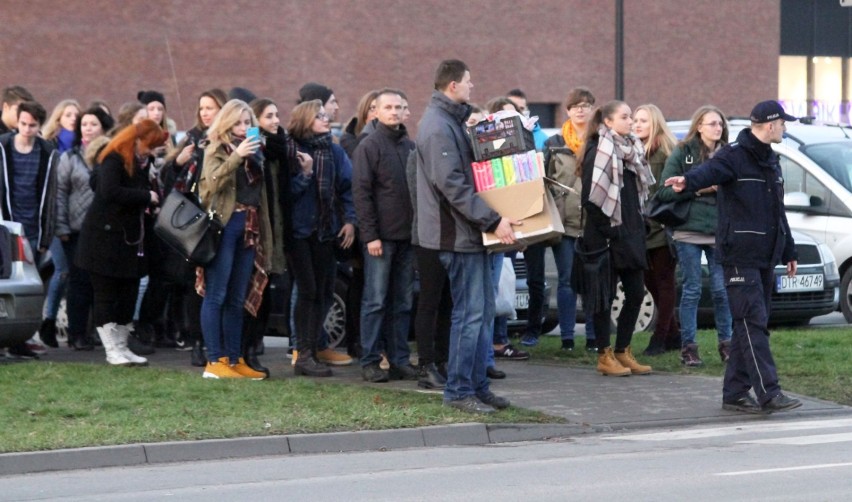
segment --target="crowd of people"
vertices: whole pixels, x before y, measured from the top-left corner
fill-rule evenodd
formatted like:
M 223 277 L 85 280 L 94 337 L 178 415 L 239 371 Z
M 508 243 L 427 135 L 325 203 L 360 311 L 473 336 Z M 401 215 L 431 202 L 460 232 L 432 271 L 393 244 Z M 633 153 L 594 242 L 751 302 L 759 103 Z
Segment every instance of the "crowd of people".
M 490 380 L 506 377 L 494 361 L 529 359 L 530 354 L 509 343 L 506 317 L 495 315 L 495 297 L 504 259 L 520 259 L 514 253 L 491 253 L 483 245 L 482 232 L 493 232 L 505 246 L 516 244 L 515 232 L 523 223 L 500 215 L 475 194 L 471 165 L 474 155 L 467 127 L 503 110 L 529 117 L 526 94 L 516 88 L 480 107 L 471 104 L 471 71 L 462 61 L 446 59 L 435 71 L 434 91 L 413 138 L 407 133 L 408 100 L 402 89 L 382 88 L 365 93 L 339 139 L 331 133 L 340 108 L 331 88 L 313 81 L 304 85 L 284 127 L 275 101 L 242 88 L 206 90 L 198 96 L 196 122 L 178 143 L 162 92 L 142 90 L 113 116 L 106 102 L 94 102 L 84 109 L 73 98 L 60 101 L 50 115 L 23 86 L 3 90 L 0 133 L 2 217 L 21 222 L 37 255 L 49 252 L 55 269 L 48 283 L 40 336 L 6 350 L 14 357 L 34 357 L 57 344 L 56 318 L 62 296 L 66 297 L 68 347 L 86 352 L 101 344 L 110 365 L 146 365 L 156 347 L 190 351 L 189 363 L 203 368 L 203 378 L 265 379 L 270 375 L 257 356 L 272 312 L 269 278 L 289 273 L 294 285 L 290 303 L 273 307 L 293 311 L 291 350 L 295 375 L 331 377 L 332 366 L 359 363 L 365 381 L 412 380 L 425 389 L 443 389 L 445 405 L 472 413 L 492 413 L 511 404 L 490 390 Z M 695 339 L 703 252 L 709 265 L 720 359 L 727 362 L 723 406 L 743 412 L 782 411 L 800 404 L 781 393 L 768 345 L 767 319 L 773 266 L 781 260 L 794 275 L 796 258 L 779 195 L 784 189 L 770 143 L 779 141 L 784 121 L 794 120 L 775 102 L 761 102 L 752 113 L 753 126 L 729 145 L 726 116 L 715 106 L 702 106 L 694 113 L 688 135 L 679 143 L 668 129 L 662 111 L 651 103 L 632 108 L 620 100 L 598 105 L 591 90 L 579 86 L 569 91 L 560 132 L 548 138 L 536 123 L 529 132 L 543 159 L 564 231 L 559 238 L 522 248 L 530 294 L 527 324 L 519 345 L 536 346 L 542 333 L 545 252 L 550 248 L 558 271 L 557 298 L 562 350 L 574 351 L 579 291 L 585 316 L 585 350 L 597 353 L 597 371 L 608 376 L 646 375 L 653 368 L 636 360 L 631 342 L 645 288 L 654 296 L 659 318 L 644 357 L 677 349 L 685 366 L 703 365 Z M 193 263 L 160 240 L 153 228 L 164 201 L 173 190 L 194 198 L 223 225 L 215 258 L 203 265 Z M 349 355 L 331 348 L 323 324 L 332 302 L 338 261 L 348 261 L 354 273 L 348 307 L 355 313 L 351 335 L 360 340 Z M 689 219 L 672 229 L 647 218 L 644 205 L 652 196 L 664 201 L 689 200 Z M 599 277 L 576 292 L 575 261 L 601 255 Z M 626 296 L 611 340 L 611 309 L 617 280 Z M 684 285 L 676 317 L 675 264 L 683 269 Z M 743 210 L 761 202 L 762 220 L 742 222 Z M 413 326 L 418 362 L 413 366 L 407 337 Z M 415 270 L 420 288 L 414 317 Z M 754 179 L 742 180 L 741 169 L 752 169 Z

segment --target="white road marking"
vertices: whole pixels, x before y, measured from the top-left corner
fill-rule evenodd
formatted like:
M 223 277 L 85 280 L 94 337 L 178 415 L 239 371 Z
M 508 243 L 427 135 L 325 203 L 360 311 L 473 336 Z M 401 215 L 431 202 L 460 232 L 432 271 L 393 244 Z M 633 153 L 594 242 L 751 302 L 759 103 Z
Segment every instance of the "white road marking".
M 822 444 L 842 442 L 852 441 L 852 433 L 839 433 L 837 434 L 830 434 L 801 436 L 787 437 L 768 439 L 761 439 L 740 441 L 737 443 L 762 444 L 793 445 L 805 445 Z
M 824 464 L 819 464 L 807 466 L 765 469 L 716 473 L 713 475 L 720 476 L 736 476 L 758 474 L 774 473 L 794 471 L 811 470 L 831 468 L 847 467 L 852 466 L 852 462 L 848 462 L 846 463 Z
M 852 426 L 852 419 L 833 419 L 829 420 L 796 421 L 772 423 L 759 423 L 731 426 L 682 430 L 656 433 L 650 433 L 614 436 L 607 436 L 602 439 L 615 440 L 644 441 L 664 441 L 687 440 L 735 435 L 740 435 L 760 433 L 793 431 L 815 429 L 822 429 L 848 427 Z

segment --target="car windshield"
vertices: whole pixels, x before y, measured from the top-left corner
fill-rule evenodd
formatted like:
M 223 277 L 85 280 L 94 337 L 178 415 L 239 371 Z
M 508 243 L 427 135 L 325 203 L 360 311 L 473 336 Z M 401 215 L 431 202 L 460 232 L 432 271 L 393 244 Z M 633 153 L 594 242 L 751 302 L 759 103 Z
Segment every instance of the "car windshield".
M 801 151 L 813 160 L 824 170 L 844 187 L 848 191 L 852 192 L 852 141 L 837 141 L 839 142 L 818 143 L 802 147 Z

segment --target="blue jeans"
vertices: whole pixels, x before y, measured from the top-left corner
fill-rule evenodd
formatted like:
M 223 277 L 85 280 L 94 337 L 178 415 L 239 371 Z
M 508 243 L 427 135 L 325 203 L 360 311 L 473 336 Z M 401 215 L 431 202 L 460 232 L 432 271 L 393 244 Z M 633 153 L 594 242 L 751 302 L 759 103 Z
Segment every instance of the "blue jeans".
M 495 359 L 493 345 L 504 345 L 509 343 L 508 336 L 508 317 L 504 316 L 495 316 L 493 321 L 492 336 L 492 344 L 488 351 L 487 367 L 495 367 L 496 364 Z M 503 253 L 495 253 L 491 255 L 492 279 L 495 297 L 498 293 L 498 288 L 502 273 L 503 263 L 507 255 Z
M 379 363 L 381 359 L 380 355 L 382 335 L 386 333 L 384 344 L 390 364 L 396 366 L 409 366 L 410 350 L 407 343 L 410 325 L 413 299 L 414 265 L 414 254 L 411 242 L 382 240 L 382 255 L 378 257 L 370 255 L 364 245 L 364 276 L 365 280 L 361 305 L 361 317 L 360 321 L 362 356 L 360 361 L 362 366 Z M 387 324 L 387 330 L 383 330 L 383 323 Z
M 450 337 L 449 358 L 447 369 L 448 378 L 444 393 L 444 400 L 458 400 L 474 395 L 481 395 L 489 391 L 489 384 L 486 374 L 488 352 L 491 345 L 494 313 L 495 309 L 490 258 L 484 251 L 475 253 L 440 252 L 439 258 L 448 275 L 453 303 Z
M 241 342 L 243 319 L 243 310 L 248 286 L 252 275 L 255 249 L 244 245 L 244 236 L 246 217 L 246 212 L 234 212 L 223 230 L 219 247 L 216 256 L 205 268 L 205 295 L 201 310 L 201 328 L 210 361 L 215 361 L 226 355 L 233 364 L 241 356 Z
M 701 295 L 701 281 L 702 277 L 701 254 L 705 254 L 710 272 L 710 286 L 714 308 L 715 324 L 719 341 L 730 340 L 732 332 L 732 319 L 725 287 L 723 269 L 716 261 L 714 257 L 714 247 L 710 245 L 699 245 L 675 241 L 677 252 L 683 277 L 683 283 L 679 314 L 681 328 L 682 346 L 695 342 L 698 306 Z
M 49 283 L 46 300 L 43 311 L 43 318 L 55 320 L 57 316 L 69 273 L 69 269 L 62 243 L 58 237 L 54 237 L 51 242 L 49 249 L 54 267 L 54 270 Z

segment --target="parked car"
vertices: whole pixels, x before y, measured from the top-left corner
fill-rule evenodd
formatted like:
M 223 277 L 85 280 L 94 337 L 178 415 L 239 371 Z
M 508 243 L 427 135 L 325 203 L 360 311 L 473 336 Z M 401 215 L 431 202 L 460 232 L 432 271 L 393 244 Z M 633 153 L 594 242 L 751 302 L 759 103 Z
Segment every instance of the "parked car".
M 34 261 L 34 255 L 20 223 L 0 220 L 0 347 L 6 347 L 26 341 L 37 331 L 41 323 L 41 316 L 44 297 L 43 284 Z

